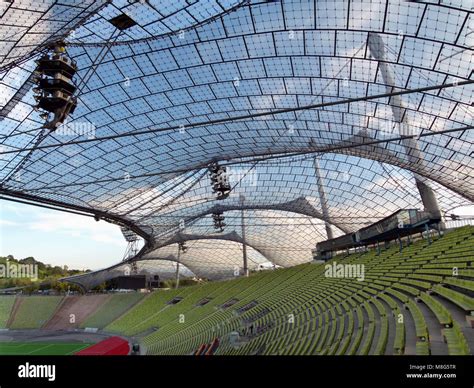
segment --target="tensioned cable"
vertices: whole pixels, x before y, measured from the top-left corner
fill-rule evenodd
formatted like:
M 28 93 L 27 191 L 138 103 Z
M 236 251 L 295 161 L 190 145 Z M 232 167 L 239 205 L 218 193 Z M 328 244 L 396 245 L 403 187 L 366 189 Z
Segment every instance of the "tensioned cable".
M 184 184 L 189 180 L 194 178 L 198 174 L 198 170 L 192 172 L 189 176 L 181 177 L 180 181 L 171 185 L 163 190 L 155 196 L 150 198 L 147 198 L 145 202 L 141 205 L 131 209 L 127 211 L 124 215 L 128 215 L 129 213 L 134 211 L 151 202 L 169 193 L 175 189 L 179 185 Z M 111 210 L 120 206 L 125 202 L 129 200 L 129 197 L 117 203 L 115 203 L 110 207 L 110 211 Z M 196 180 L 200 180 L 203 176 L 201 174 Z M 128 181 L 128 175 L 127 178 Z
M 180 195 L 173 198 L 169 201 L 158 208 L 153 210 L 153 214 L 158 212 L 164 208 L 175 203 L 180 197 L 181 196 L 188 192 L 195 186 L 199 183 L 201 178 L 205 176 L 207 173 L 207 171 L 205 171 L 182 193 Z M 151 216 L 148 214 L 137 219 L 137 222 L 145 218 L 146 218 Z M 129 211 L 125 214 L 128 214 L 133 211 L 133 209 Z
M 81 25 L 100 11 L 107 5 L 113 1 L 111 0 L 105 0 L 105 3 L 101 5 L 96 9 L 88 12 L 85 16 L 81 17 L 77 17 L 78 21 L 73 27 L 69 28 L 69 30 L 63 34 L 56 34 L 60 31 L 57 31 L 46 41 L 41 44 L 35 49 L 31 52 L 5 65 L 0 67 L 0 73 L 9 71 L 14 68 L 21 65 L 42 52 L 44 52 L 46 47 L 56 42 L 60 39 L 66 37 L 70 32 L 75 30 L 77 26 Z M 85 13 L 95 2 L 83 9 L 81 14 Z M 55 13 L 54 17 L 57 18 L 57 14 L 68 12 L 65 10 Z M 66 23 L 66 26 L 75 20 L 73 19 Z M 45 21 L 41 18 L 43 18 L 45 14 L 40 18 L 40 21 Z M 22 36 L 24 37 L 28 32 Z M 106 42 L 101 43 L 104 45 Z M 35 23 L 35 28 L 37 25 Z
M 311 219 L 315 219 L 319 221 L 323 224 L 325 222 L 317 218 L 307 215 L 293 215 L 290 217 L 286 215 L 278 216 L 277 215 L 271 216 L 259 216 L 254 214 L 251 218 L 254 219 L 304 219 L 308 220 Z M 377 216 L 332 216 L 331 219 L 371 219 L 379 217 L 382 217 L 382 214 Z M 266 209 L 252 208 L 248 208 L 247 211 L 256 212 L 273 211 L 283 212 L 287 212 L 295 214 L 294 212 L 289 210 L 275 209 Z M 157 216 L 159 218 L 174 218 L 179 217 L 175 215 L 165 214 Z M 240 215 L 236 216 L 228 215 L 226 213 L 226 219 L 231 218 L 240 219 L 241 217 Z M 225 210 L 228 212 L 240 211 L 242 209 L 233 209 L 231 210 Z M 210 213 L 206 215 L 213 214 Z
M 222 12 L 201 22 L 197 22 L 189 27 L 183 28 L 177 30 L 164 33 L 159 35 L 155 35 L 147 37 L 130 40 L 114 42 L 113 46 L 128 46 L 136 44 L 141 44 L 170 37 L 182 31 L 185 32 L 191 31 L 204 26 L 211 23 L 216 20 L 221 18 L 226 15 L 235 11 L 240 8 L 249 4 L 251 0 L 242 0 L 232 7 L 225 10 L 220 3 L 217 4 L 222 8 Z M 106 44 L 106 42 L 87 42 L 71 41 L 67 44 L 72 47 L 100 47 Z M 156 7 L 151 6 L 156 10 Z
M 242 181 L 251 171 L 255 169 L 259 161 L 255 161 L 252 165 L 239 180 L 230 190 L 228 194 L 234 191 L 236 187 L 240 185 Z M 337 77 L 350 62 L 350 60 L 348 60 L 335 76 Z M 321 92 L 323 93 L 328 88 L 331 83 L 335 81 L 335 78 L 329 82 Z M 276 144 L 283 138 L 279 136 L 272 142 L 272 146 Z M 192 226 L 198 219 L 196 218 L 192 218 L 187 220 Z M 183 192 L 172 201 L 172 203 L 186 194 L 186 192 Z M 203 201 L 202 205 L 203 204 L 212 202 L 216 199 L 212 198 L 211 199 Z M 365 43 L 359 47 L 359 48 L 354 55 L 355 57 L 359 51 L 364 47 Z M 139 219 L 142 220 L 147 218 L 150 216 L 146 216 Z M 296 116 L 295 123 L 298 119 L 298 115 Z M 164 208 L 161 206 L 160 210 Z M 184 220 L 185 225 L 186 224 L 186 220 Z
M 429 77 L 419 69 L 416 67 L 412 67 L 411 70 L 412 71 L 417 74 L 420 78 L 428 82 L 430 81 Z M 457 106 L 468 114 L 472 118 L 473 115 L 464 104 L 458 102 Z M 384 46 L 387 50 L 389 52 L 393 55 L 397 55 L 398 57 L 398 54 L 393 48 L 386 44 L 384 44 Z M 397 69 L 395 66 L 394 72 L 395 76 L 400 80 L 404 77 L 397 73 Z M 451 92 L 446 91 L 446 94 L 454 100 L 456 100 L 455 96 L 453 96 Z M 408 96 L 408 97 L 410 101 L 410 96 Z M 423 117 L 422 120 L 426 120 Z
M 292 227 L 303 226 L 309 228 L 313 226 L 324 226 L 324 221 L 321 221 L 321 224 L 313 225 L 310 222 L 306 223 L 290 223 L 292 222 L 284 223 L 283 222 L 277 223 L 250 223 L 246 225 L 247 229 L 251 228 L 270 227 L 283 227 L 287 228 Z M 344 222 L 344 225 L 364 225 L 366 224 L 371 225 L 372 221 L 370 220 L 365 222 Z M 166 227 L 173 228 L 177 225 L 173 224 L 153 224 L 154 227 Z M 204 225 L 193 225 L 192 228 L 209 228 L 208 224 Z M 235 223 L 233 224 L 226 224 L 226 227 L 241 227 L 241 224 Z M 214 233 L 219 234 L 221 233 L 225 234 L 225 231 L 222 232 L 218 231 L 214 231 Z M 378 218 L 383 219 L 383 215 Z M 308 217 L 308 221 L 312 218 Z M 315 231 L 320 232 L 319 229 Z M 375 220 L 377 217 L 373 217 Z M 227 219 L 227 216 L 224 217 Z
M 100 63 L 105 57 L 109 52 L 112 46 L 111 46 L 120 36 L 123 30 L 116 29 L 112 34 L 110 38 L 112 41 L 105 45 L 100 51 L 89 68 L 87 70 L 85 75 L 81 78 L 79 83 L 74 94 L 78 95 L 77 94 L 81 92 L 83 88 L 90 79 L 95 73 L 97 68 Z M 79 74 L 76 75 L 80 78 Z
M 15 198 L 11 198 L 3 196 L 0 195 L 0 199 L 23 204 L 29 205 L 37 207 L 43 208 L 60 211 L 88 217 L 94 218 L 94 215 L 71 210 L 65 208 L 61 208 L 33 202 L 30 202 L 22 200 Z
M 406 138 L 417 138 L 421 137 L 432 136 L 436 134 L 439 134 L 443 131 L 438 131 L 440 132 L 429 132 L 424 134 L 422 133 L 417 135 L 413 135 L 401 136 L 397 138 L 396 139 L 398 140 L 402 140 Z M 372 143 L 381 143 L 390 141 L 394 141 L 395 139 L 385 139 L 381 140 L 359 144 L 355 144 L 352 146 L 364 146 L 368 145 Z M 170 230 L 165 233 L 168 234 L 173 232 L 173 228 Z M 474 126 L 470 126 L 469 129 L 470 129 L 474 128 Z M 351 146 L 345 146 L 345 148 L 349 148 Z M 198 220 L 196 219 L 192 221 L 196 222 Z M 466 130 L 466 128 L 464 128 L 460 130 Z M 212 227 L 210 226 L 207 228 L 209 229 Z M 445 130 L 448 131 L 454 131 L 452 130 Z M 147 217 L 145 216 L 146 217 L 142 217 L 142 219 Z
M 265 156 L 255 159 L 248 159 L 244 161 L 229 162 L 220 164 L 222 166 L 229 166 L 239 164 L 249 164 L 258 161 L 258 162 L 272 159 L 285 158 L 289 158 L 295 156 L 319 154 L 320 153 L 327 153 L 335 151 L 392 142 L 415 138 L 415 139 L 457 132 L 461 132 L 474 129 L 474 125 L 432 132 L 429 132 L 411 135 L 400 136 L 392 138 L 369 141 L 355 144 L 326 147 L 326 148 L 320 150 L 295 152 L 287 154 L 281 154 Z M 123 176 L 119 178 L 111 178 L 100 180 L 51 186 L 45 186 L 28 190 L 30 191 L 36 191 L 61 188 L 91 184 L 104 183 L 124 180 Z M 191 169 L 181 169 L 163 172 L 142 174 L 128 177 L 130 179 L 134 179 L 150 177 L 175 173 L 185 173 L 194 170 L 198 170 L 207 167 L 207 164 Z M 313 156 L 308 156 L 309 158 Z
M 236 188 L 249 172 L 255 168 L 259 161 L 255 161 L 252 166 L 238 182 L 232 187 L 230 191 L 232 191 Z M 174 203 L 194 186 L 194 184 L 192 186 L 175 198 L 168 203 L 160 207 L 158 211 L 164 208 L 170 204 Z M 199 201 L 205 203 L 211 202 L 215 199 L 213 198 L 205 199 Z M 345 65 L 340 69 L 337 75 L 348 65 L 349 61 L 347 61 Z M 335 79 L 333 79 L 324 87 L 323 91 L 329 86 L 332 81 L 333 83 Z M 149 213 L 148 215 L 142 217 L 136 222 L 150 217 Z M 357 51 L 354 56 L 365 46 L 365 42 Z M 198 221 L 194 219 L 190 221 L 191 225 Z M 152 212 L 156 214 L 156 211 Z M 277 141 L 280 139 L 278 137 Z M 195 184 L 197 184 L 196 180 Z M 126 213 L 129 214 L 130 212 Z
M 266 247 L 262 247 L 260 246 L 258 247 L 267 250 L 276 250 L 297 251 L 307 251 L 308 249 L 309 248 L 287 247 L 270 247 L 272 246 Z M 217 250 L 223 250 L 228 252 L 230 248 L 214 246 L 204 247 L 193 245 L 192 247 L 188 247 L 189 249 L 193 249 L 210 250 L 212 251 Z M 269 259 L 264 256 L 266 260 L 270 261 Z M 251 261 L 255 263 L 257 263 L 253 260 L 249 259 Z M 252 248 L 254 247 L 249 247 Z M 180 263 L 181 265 L 181 260 Z
M 167 128 L 159 128 L 129 132 L 107 136 L 73 141 L 66 143 L 58 143 L 29 148 L 25 148 L 20 150 L 12 150 L 0 152 L 0 155 L 51 148 L 101 141 L 133 136 L 144 135 L 160 132 L 187 129 L 242 120 L 294 112 L 312 109 L 316 109 L 325 107 L 383 98 L 414 93 L 418 93 L 446 88 L 466 85 L 474 83 L 474 80 L 469 80 L 419 88 L 392 92 L 341 100 L 290 108 L 286 108 L 268 112 L 262 112 L 234 117 L 211 120 L 201 123 L 196 123 L 185 125 L 172 126 Z
M 41 143 L 47 138 L 49 134 L 55 132 L 46 128 L 44 124 L 40 128 L 41 131 L 37 134 L 37 137 L 33 137 L 28 144 L 34 144 L 33 147 L 24 148 L 21 152 L 28 152 L 17 165 L 16 167 L 13 167 L 12 171 L 4 178 L 4 182 L 5 181 L 9 180 L 12 175 L 16 174 L 20 170 L 29 159 L 32 155 L 33 151 L 39 148 Z M 77 87 L 75 94 L 80 93 L 82 89 L 90 78 L 94 74 L 99 62 L 104 58 L 110 50 L 110 46 L 104 46 L 99 53 L 92 64 L 93 65 L 89 68 Z M 111 36 L 114 40 L 118 39 L 122 31 L 117 29 Z M 9 164 L 15 160 L 13 157 L 8 163 Z

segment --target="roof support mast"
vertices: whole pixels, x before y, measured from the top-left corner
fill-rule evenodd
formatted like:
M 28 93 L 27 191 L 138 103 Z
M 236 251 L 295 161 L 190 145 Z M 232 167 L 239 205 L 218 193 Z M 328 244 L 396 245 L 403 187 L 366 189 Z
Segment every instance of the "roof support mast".
M 242 238 L 243 244 L 242 242 L 243 262 L 243 275 L 246 277 L 250 276 L 249 275 L 248 266 L 247 253 L 247 249 L 245 233 L 245 227 L 244 206 L 244 201 L 245 199 L 243 195 L 240 195 L 240 201 L 242 206 L 241 215 Z
M 179 281 L 180 279 L 179 274 L 180 268 L 180 264 L 179 259 L 180 253 L 178 250 L 178 260 L 176 264 L 176 268 L 175 279 L 176 283 L 175 284 L 175 288 L 178 289 L 179 287 Z
M 317 155 L 314 159 L 314 166 L 317 185 L 320 202 L 322 211 L 323 219 L 325 223 L 325 227 L 327 235 L 327 239 L 332 239 L 334 238 L 332 229 L 329 220 L 329 208 L 328 210 L 326 195 L 324 187 L 324 183 L 321 176 L 320 171 L 318 158 Z
M 368 46 L 373 57 L 378 61 L 379 70 L 386 85 L 395 85 L 395 81 L 387 64 L 387 60 L 385 57 L 385 49 L 384 42 L 378 33 L 369 33 Z M 430 212 L 433 216 L 442 218 L 441 212 L 433 189 L 427 184 L 425 179 L 417 174 L 413 174 L 425 211 Z M 412 128 L 406 114 L 403 102 L 400 95 L 395 95 L 390 98 L 389 104 L 392 110 L 394 121 L 398 124 L 400 135 L 405 136 L 414 135 Z M 407 138 L 402 140 L 402 144 L 407 148 L 408 160 L 409 164 L 422 164 L 423 160 L 418 141 L 416 138 Z M 392 90 L 396 91 L 395 86 Z
M 176 282 L 175 287 L 177 289 L 179 288 L 180 276 L 180 266 L 181 254 L 182 254 L 186 253 L 187 249 L 187 246 L 186 246 L 184 241 L 182 241 L 178 243 L 178 249 L 176 265 L 176 269 L 175 278 Z

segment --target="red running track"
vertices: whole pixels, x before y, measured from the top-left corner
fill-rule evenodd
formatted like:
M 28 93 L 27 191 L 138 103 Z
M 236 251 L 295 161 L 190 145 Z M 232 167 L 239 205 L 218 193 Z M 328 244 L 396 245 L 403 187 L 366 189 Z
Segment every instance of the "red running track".
M 93 345 L 74 354 L 77 355 L 128 355 L 130 350 L 128 341 L 125 340 L 117 336 L 114 336 Z

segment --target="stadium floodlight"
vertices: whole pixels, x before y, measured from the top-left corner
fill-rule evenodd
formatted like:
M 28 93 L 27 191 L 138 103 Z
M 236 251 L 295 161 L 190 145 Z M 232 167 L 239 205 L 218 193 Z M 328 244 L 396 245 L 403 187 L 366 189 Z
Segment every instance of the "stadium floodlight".
M 226 225 L 224 222 L 225 218 L 222 211 L 217 211 L 212 214 L 212 216 L 214 224 L 214 228 L 220 231 L 221 232 L 223 232 L 224 228 Z
M 76 91 L 76 87 L 72 79 L 77 70 L 77 66 L 75 62 L 68 57 L 65 51 L 65 42 L 59 41 L 50 47 L 51 55 L 45 55 L 35 62 L 37 66 L 34 72 L 37 86 L 32 89 L 34 93 L 38 93 L 34 97 L 38 103 L 38 107 L 47 112 L 54 113 L 53 119 L 44 126 L 53 130 L 67 118 L 74 110 L 77 104 L 73 95 Z
M 213 192 L 217 195 L 217 199 L 220 200 L 227 198 L 230 193 L 231 189 L 228 176 L 226 166 L 220 166 L 217 162 L 213 162 L 208 168 Z
M 186 245 L 184 241 L 178 243 L 178 248 L 180 252 L 185 253 L 188 251 L 188 247 Z

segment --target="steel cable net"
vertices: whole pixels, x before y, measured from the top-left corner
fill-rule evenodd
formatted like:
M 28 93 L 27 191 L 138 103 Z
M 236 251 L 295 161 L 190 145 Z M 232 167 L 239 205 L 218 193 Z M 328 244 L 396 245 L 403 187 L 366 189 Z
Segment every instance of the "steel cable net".
M 153 276 L 159 273 L 159 280 L 162 281 L 176 278 L 175 277 L 176 271 L 176 264 L 167 260 L 144 260 L 138 261 L 132 265 L 128 263 L 121 263 L 105 269 L 74 276 L 66 278 L 69 282 L 77 284 L 87 289 L 92 288 L 114 278 L 122 276 L 140 275 L 144 275 L 149 279 L 154 280 Z M 191 277 L 195 275 L 185 267 L 181 265 L 180 270 L 180 274 L 183 276 Z
M 61 30 L 68 41 L 67 53 L 77 62 L 78 106 L 68 120 L 54 132 L 44 131 L 29 85 L 38 41 L 31 40 L 30 50 L 10 56 L 11 61 L 30 52 L 30 58 L 0 73 L 1 109 L 0 156 L 2 193 L 29 196 L 49 202 L 99 211 L 136 225 L 151 249 L 159 250 L 182 239 L 216 235 L 211 219 L 214 210 L 221 208 L 228 224 L 221 235 L 230 234 L 235 245 L 241 234 L 240 210 L 244 208 L 248 241 L 266 259 L 284 266 L 309 261 L 315 243 L 326 238 L 314 169 L 314 157 L 318 158 L 330 219 L 337 235 L 358 229 L 403 208 L 423 208 L 416 183 L 421 180 L 435 191 L 442 212 L 473 202 L 474 194 L 472 107 L 473 86 L 472 81 L 474 26 L 472 2 L 319 1 L 214 1 L 205 6 L 203 2 L 141 2 L 111 1 L 71 30 Z M 234 188 L 228 198 L 217 202 L 212 192 L 206 166 L 215 161 L 228 165 Z M 119 32 L 109 21 L 124 12 L 137 24 Z M 379 98 L 371 96 L 446 84 L 453 86 Z M 0 30 L 19 17 L 7 10 L 0 23 Z M 225 260 L 225 251 L 205 252 L 200 257 L 212 261 L 216 255 Z M 21 46 L 28 33 L 14 37 L 12 45 Z M 68 26 L 78 21 L 77 12 L 70 11 Z M 25 6 L 24 18 L 31 20 L 30 6 Z M 218 246 L 223 242 L 212 239 L 205 243 Z M 295 251 L 267 249 L 271 245 Z M 317 107 L 297 110 L 310 104 Z M 386 140 L 415 135 L 407 139 Z
M 62 1 L 52 0 L 33 1 L 29 0 L 16 0 L 14 1 L 4 1 L 0 3 L 0 39 L 1 43 L 0 62 L 0 70 L 10 68 L 14 65 L 27 59 L 29 55 L 42 49 L 48 44 L 61 38 L 85 21 L 105 5 L 108 1 L 102 0 L 97 1 L 91 0 L 66 0 Z
M 234 242 L 222 240 L 219 244 L 215 244 L 215 240 L 207 240 L 205 236 L 197 240 L 187 243 L 188 248 L 186 252 L 180 253 L 179 262 L 199 277 L 213 280 L 233 278 L 242 275 L 242 245 Z M 152 251 L 143 256 L 143 260 L 161 260 L 165 258 L 174 261 L 178 261 L 177 253 L 178 251 L 178 244 L 172 244 Z M 252 248 L 248 248 L 248 268 L 255 271 L 264 265 L 269 263 L 259 252 Z

